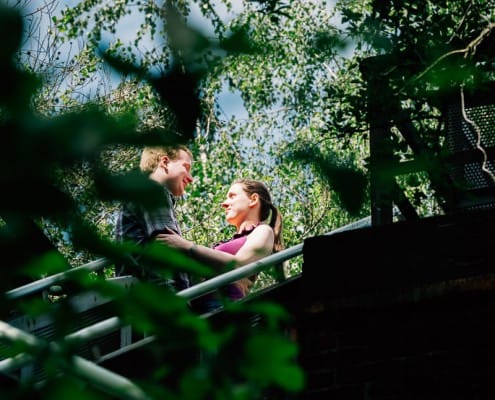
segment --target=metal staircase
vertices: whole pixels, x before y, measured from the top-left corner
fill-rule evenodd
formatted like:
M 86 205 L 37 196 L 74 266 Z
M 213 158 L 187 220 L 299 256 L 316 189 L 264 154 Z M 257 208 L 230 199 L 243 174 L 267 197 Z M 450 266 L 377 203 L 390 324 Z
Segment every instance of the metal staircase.
M 34 352 L 46 346 L 52 346 L 54 351 L 65 343 L 77 343 L 74 352 L 77 361 L 75 365 L 78 374 L 87 377 L 99 376 L 98 385 L 109 393 L 119 393 L 119 389 L 122 385 L 132 389 L 128 393 L 137 393 L 128 398 L 145 398 L 144 393 L 127 378 L 132 362 L 126 364 L 125 358 L 131 359 L 143 348 L 154 342 L 154 337 L 135 333 L 131 326 L 125 325 L 113 312 L 112 299 L 91 291 L 69 295 L 61 302 L 56 302 L 50 306 L 52 310 L 49 314 L 32 317 L 22 314 L 11 315 L 0 324 L 0 357 L 0 374 L 2 383 L 13 385 L 28 381 L 34 381 L 42 383 L 45 376 L 43 370 L 27 353 L 12 354 L 9 342 L 20 341 Z M 217 289 L 226 284 L 254 274 L 272 266 L 302 254 L 304 244 L 299 244 L 251 264 L 236 269 L 210 279 L 177 293 L 181 297 L 190 300 Z M 70 278 L 71 274 L 85 272 L 96 272 L 113 264 L 110 259 L 102 258 L 67 272 L 53 275 L 8 291 L 4 295 L 9 301 L 14 302 L 45 293 L 53 286 L 62 284 Z M 289 307 L 294 288 L 298 287 L 301 276 L 297 275 L 253 294 L 242 301 L 248 302 L 258 298 L 271 298 Z M 55 336 L 55 323 L 53 309 L 63 306 L 71 308 L 74 314 L 67 336 L 60 341 Z M 133 276 L 110 278 L 109 281 L 126 290 L 132 288 L 138 281 Z M 326 234 L 331 235 L 344 231 L 369 226 L 371 219 L 367 217 Z M 222 310 L 201 317 L 222 323 Z M 253 315 L 251 324 L 256 325 L 257 316 Z

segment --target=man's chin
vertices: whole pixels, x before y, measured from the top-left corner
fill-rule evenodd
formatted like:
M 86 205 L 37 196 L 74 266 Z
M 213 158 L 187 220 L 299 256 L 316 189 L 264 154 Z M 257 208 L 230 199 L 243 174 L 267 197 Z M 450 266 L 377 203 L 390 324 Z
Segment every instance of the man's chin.
M 183 196 L 185 193 L 185 186 L 182 186 L 181 184 L 181 186 L 177 188 L 176 193 L 174 195 L 177 197 Z

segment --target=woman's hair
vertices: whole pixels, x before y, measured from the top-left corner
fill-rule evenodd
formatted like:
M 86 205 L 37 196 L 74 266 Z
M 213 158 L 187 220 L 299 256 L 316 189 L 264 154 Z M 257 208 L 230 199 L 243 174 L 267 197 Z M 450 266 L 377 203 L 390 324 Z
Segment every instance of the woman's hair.
M 269 226 L 271 226 L 274 232 L 274 241 L 273 252 L 278 252 L 284 248 L 282 238 L 282 217 L 279 211 L 272 203 L 270 194 L 266 186 L 262 182 L 248 179 L 238 179 L 233 183 L 242 185 L 243 190 L 249 195 L 258 194 L 261 201 L 260 216 L 260 221 L 266 221 L 270 216 Z
M 174 160 L 178 157 L 181 150 L 185 152 L 192 158 L 192 153 L 186 146 L 182 145 L 172 145 L 170 146 L 149 146 L 144 148 L 141 155 L 140 163 L 140 167 L 141 171 L 147 175 L 149 175 L 154 172 L 158 165 L 160 160 L 164 156 L 168 156 L 172 160 Z

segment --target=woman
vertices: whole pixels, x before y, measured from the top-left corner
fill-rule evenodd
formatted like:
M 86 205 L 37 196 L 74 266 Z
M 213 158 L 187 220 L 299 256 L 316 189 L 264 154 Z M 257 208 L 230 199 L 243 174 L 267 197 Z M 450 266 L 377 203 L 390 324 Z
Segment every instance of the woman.
M 156 238 L 172 247 L 182 249 L 199 261 L 212 266 L 223 272 L 228 265 L 236 267 L 248 264 L 281 250 L 283 247 L 281 238 L 282 224 L 281 214 L 273 204 L 268 190 L 263 183 L 255 180 L 242 179 L 234 181 L 227 193 L 226 199 L 221 205 L 225 210 L 227 222 L 236 227 L 236 232 L 233 237 L 216 245 L 212 248 L 195 244 L 175 234 L 160 234 Z M 223 287 L 221 292 L 231 300 L 237 300 L 246 296 L 255 278 L 245 278 Z M 200 298 L 201 307 L 200 312 L 211 311 L 221 305 L 214 295 L 205 295 Z

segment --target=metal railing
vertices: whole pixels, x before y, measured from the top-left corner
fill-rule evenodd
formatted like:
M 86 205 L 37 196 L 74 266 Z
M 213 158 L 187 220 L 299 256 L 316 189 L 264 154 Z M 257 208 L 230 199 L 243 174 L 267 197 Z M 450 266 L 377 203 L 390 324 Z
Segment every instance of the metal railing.
M 91 382 L 93 384 L 101 388 L 105 392 L 118 398 L 133 400 L 150 400 L 150 397 L 137 385 L 128 379 L 107 369 L 101 367 L 96 364 L 76 355 L 71 356 L 70 371 L 76 375 Z M 0 339 L 6 339 L 15 342 L 21 341 L 25 347 L 35 353 L 40 350 L 45 348 L 46 342 L 33 335 L 16 328 L 0 320 Z M 25 352 L 13 357 L 0 362 L 0 371 L 6 373 L 19 368 L 33 361 L 33 357 Z M 60 352 L 61 346 L 52 342 L 49 345 L 51 351 L 56 352 Z
M 260 260 L 220 275 L 179 292 L 178 295 L 188 299 L 192 299 L 201 295 L 217 289 L 221 286 L 251 275 L 262 270 L 268 266 L 280 263 L 302 254 L 303 243 L 301 243 L 264 258 Z M 5 297 L 10 300 L 14 300 L 40 292 L 52 286 L 70 279 L 71 275 L 85 270 L 89 272 L 96 272 L 113 265 L 113 261 L 107 258 L 103 257 L 83 265 L 24 285 L 6 292 Z M 371 225 L 371 217 L 366 217 L 338 228 L 326 234 L 329 235 L 348 230 L 355 229 Z
M 191 300 L 207 293 L 214 291 L 227 284 L 252 275 L 270 267 L 301 255 L 303 251 L 303 242 L 259 260 L 209 279 L 177 293 L 178 296 Z M 121 397 L 134 400 L 141 400 L 148 399 L 147 395 L 136 385 L 124 377 L 107 370 L 81 357 L 74 355 L 74 372 L 78 375 L 91 381 L 95 381 L 101 389 L 108 393 L 113 394 L 119 393 Z M 52 285 L 62 282 L 70 278 L 72 272 L 82 270 L 97 271 L 113 264 L 112 260 L 101 258 L 92 262 L 65 272 L 51 276 L 6 292 L 6 297 L 11 300 L 34 294 L 48 288 Z M 124 325 L 119 317 L 111 317 L 75 332 L 65 337 L 64 341 L 88 341 L 119 329 Z M 46 344 L 42 339 L 14 327 L 0 320 L 0 337 L 9 340 L 21 340 L 30 349 L 35 350 Z M 14 357 L 0 361 L 0 373 L 8 373 L 32 362 L 33 358 L 24 352 Z M 325 235 L 330 235 L 349 230 L 371 226 L 371 217 L 370 216 L 336 229 Z M 60 346 L 51 342 L 50 347 L 55 350 Z M 146 342 L 152 341 L 154 337 L 146 337 Z
M 5 297 L 9 300 L 14 300 L 31 295 L 35 294 L 51 287 L 52 286 L 65 281 L 69 279 L 72 275 L 81 271 L 96 272 L 101 270 L 106 267 L 113 265 L 113 261 L 103 257 L 78 267 L 71 268 L 70 270 L 55 274 L 24 285 L 6 292 Z

